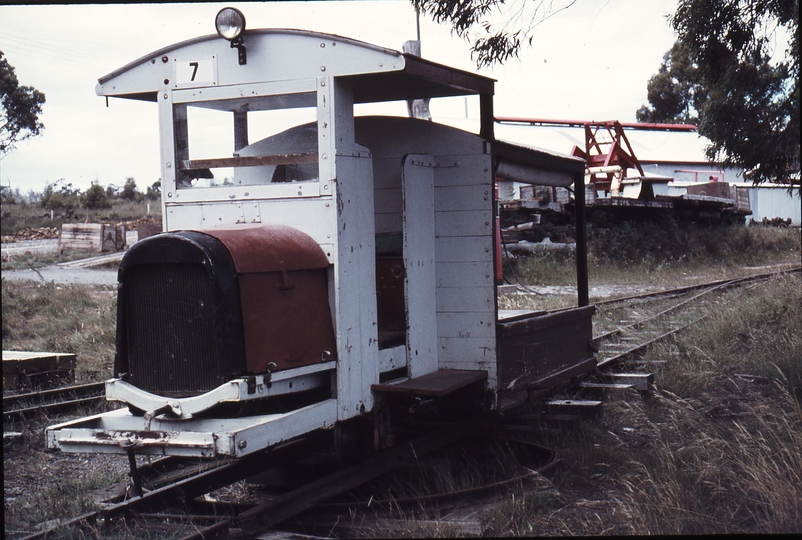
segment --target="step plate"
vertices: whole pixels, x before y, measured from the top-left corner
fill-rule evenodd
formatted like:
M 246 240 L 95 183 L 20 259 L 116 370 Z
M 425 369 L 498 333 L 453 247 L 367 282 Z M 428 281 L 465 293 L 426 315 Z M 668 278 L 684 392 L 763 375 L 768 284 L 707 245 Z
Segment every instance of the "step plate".
M 487 372 L 482 370 L 441 370 L 395 384 L 388 383 L 374 384 L 370 387 L 374 392 L 385 393 L 393 393 L 431 397 L 442 397 L 476 382 L 487 380 Z

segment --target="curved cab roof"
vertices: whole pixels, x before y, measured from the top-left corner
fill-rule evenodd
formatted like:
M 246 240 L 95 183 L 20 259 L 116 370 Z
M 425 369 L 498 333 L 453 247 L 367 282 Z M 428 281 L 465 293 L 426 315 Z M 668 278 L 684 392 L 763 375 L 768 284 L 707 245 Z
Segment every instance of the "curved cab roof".
M 157 101 L 158 92 L 173 89 L 245 84 L 258 82 L 316 78 L 323 76 L 341 77 L 353 81 L 355 103 L 375 102 L 479 94 L 492 96 L 494 92 L 494 79 L 452 68 L 393 50 L 330 34 L 288 29 L 245 30 L 243 36 L 247 54 L 247 65 L 238 65 L 236 49 L 231 48 L 229 42 L 215 34 L 191 39 L 160 49 L 100 78 L 96 90 L 97 95 L 152 101 Z M 204 79 L 193 83 L 180 81 L 179 65 L 202 61 L 208 66 Z

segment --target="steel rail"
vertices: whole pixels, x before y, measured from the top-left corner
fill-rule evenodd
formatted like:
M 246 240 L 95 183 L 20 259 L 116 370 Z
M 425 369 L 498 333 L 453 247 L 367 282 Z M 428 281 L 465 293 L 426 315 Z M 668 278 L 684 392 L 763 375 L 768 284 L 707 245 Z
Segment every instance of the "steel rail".
M 228 529 L 236 526 L 240 528 L 244 537 L 252 537 L 337 495 L 352 489 L 394 469 L 417 461 L 420 457 L 453 443 L 491 421 L 491 417 L 482 417 L 456 423 L 435 432 L 429 432 L 412 440 L 383 451 L 375 455 L 366 463 L 344 468 L 241 513 L 227 521 L 222 521 L 183 538 L 182 540 L 199 540 L 214 537 L 224 538 L 228 533 Z
M 623 326 L 619 326 L 615 329 L 600 335 L 593 338 L 595 340 L 604 340 L 622 333 L 626 330 L 648 323 L 687 304 L 699 298 L 719 289 L 724 287 L 727 284 L 724 284 L 715 286 L 684 300 L 645 319 Z
M 96 403 L 105 399 L 105 396 L 102 395 L 71 400 L 68 400 L 46 404 L 7 411 L 3 411 L 4 420 L 11 420 L 18 417 L 19 419 L 35 414 L 45 412 L 53 412 L 74 409 L 82 405 L 87 405 Z
M 269 468 L 293 461 L 316 450 L 327 434 L 319 431 L 263 452 L 258 452 L 196 475 L 148 492 L 142 495 L 100 510 L 100 514 L 107 519 L 124 513 L 136 511 L 148 511 L 182 505 L 184 502 L 254 475 Z
M 38 412 L 47 411 L 68 410 L 85 404 L 89 404 L 104 399 L 103 391 L 105 387 L 105 382 L 99 382 L 58 388 L 8 396 L 3 396 L 3 414 L 4 420 L 11 420 L 17 417 L 21 418 Z M 73 399 L 65 399 L 66 396 Z M 85 395 L 99 393 L 96 395 Z M 35 406 L 30 403 L 37 403 Z
M 57 388 L 7 396 L 3 396 L 3 409 L 14 406 L 19 402 L 40 401 L 55 397 L 57 398 L 67 393 L 79 393 L 102 392 L 105 388 L 105 382 L 97 382 L 80 385 L 76 385 Z
M 707 289 L 668 308 L 658 313 L 640 321 L 636 321 L 626 326 L 620 326 L 613 330 L 595 337 L 594 340 L 602 341 L 619 334 L 628 329 L 650 322 L 711 292 L 773 278 L 780 274 L 799 272 L 802 267 L 796 267 L 784 271 L 750 276 L 729 280 L 725 280 L 694 286 L 690 290 L 696 290 L 707 287 Z M 696 320 L 664 333 L 659 336 L 630 348 L 611 357 L 600 360 L 597 365 L 598 369 L 628 357 L 635 353 L 700 321 L 708 316 L 704 315 Z
M 594 304 L 600 306 L 614 303 L 658 297 L 675 295 L 715 286 L 731 284 L 738 284 L 744 281 L 748 282 L 754 280 L 769 279 L 778 275 L 783 275 L 793 273 L 797 273 L 802 271 L 802 265 L 797 265 L 791 268 L 739 278 L 735 278 L 726 280 L 721 280 L 660 291 L 596 301 Z
M 705 319 L 709 315 L 703 315 L 703 316 L 681 326 L 673 329 L 625 351 L 603 360 L 597 363 L 597 369 L 600 369 L 613 363 L 628 357 L 634 353 L 647 347 L 657 342 L 681 331 Z
M 161 487 L 134 498 L 108 506 L 100 510 L 82 515 L 49 528 L 29 535 L 19 540 L 40 540 L 62 531 L 68 527 L 76 527 L 82 529 L 93 526 L 99 522 L 107 521 L 124 514 L 136 517 L 136 511 L 147 512 L 182 505 L 187 501 L 258 473 L 275 466 L 291 462 L 319 448 L 322 439 L 326 434 L 318 431 L 263 452 L 258 452 L 215 468 Z
M 330 503 L 322 503 L 315 506 L 316 509 L 332 509 L 358 507 L 368 507 L 375 504 L 392 504 L 396 505 L 415 504 L 447 500 L 469 496 L 476 496 L 492 492 L 500 488 L 541 475 L 557 466 L 562 461 L 556 450 L 531 443 L 526 444 L 551 454 L 549 462 L 535 469 L 526 468 L 526 472 L 509 478 L 475 487 L 427 495 L 389 499 L 376 499 Z

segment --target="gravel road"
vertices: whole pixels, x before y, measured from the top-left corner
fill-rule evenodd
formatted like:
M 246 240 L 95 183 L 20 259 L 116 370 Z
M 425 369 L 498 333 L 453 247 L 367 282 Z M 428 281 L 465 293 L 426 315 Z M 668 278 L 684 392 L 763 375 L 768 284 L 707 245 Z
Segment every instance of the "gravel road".
M 50 282 L 61 284 L 109 285 L 117 285 L 117 270 L 104 270 L 60 267 L 54 265 L 40 268 L 36 270 L 27 269 L 9 270 L 2 271 L 2 278 L 9 280 L 28 280 Z
M 47 254 L 52 253 L 56 253 L 58 249 L 58 239 L 48 239 L 44 240 L 29 240 L 10 243 L 4 243 L 0 244 L 0 249 L 3 259 L 25 254 L 26 252 Z
M 69 268 L 52 265 L 34 270 L 24 269 L 6 270 L 2 271 L 2 278 L 10 280 L 28 280 L 48 282 L 54 282 L 60 284 L 113 285 L 117 284 L 117 270 L 108 270 L 73 268 Z M 53 238 L 48 240 L 35 240 L 12 243 L 3 243 L 0 247 L 3 259 L 25 254 L 26 252 L 37 253 L 56 253 L 58 249 L 58 240 Z M 133 237 L 128 238 L 129 245 L 136 241 L 136 231 Z

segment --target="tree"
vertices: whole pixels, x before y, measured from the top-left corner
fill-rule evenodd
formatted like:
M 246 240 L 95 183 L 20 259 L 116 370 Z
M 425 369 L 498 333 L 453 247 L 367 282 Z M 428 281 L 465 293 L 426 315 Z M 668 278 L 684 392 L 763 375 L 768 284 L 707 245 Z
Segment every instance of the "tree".
M 136 182 L 135 182 L 134 178 L 128 177 L 130 178 L 126 178 L 126 182 L 125 184 L 119 193 L 119 198 L 122 199 L 132 201 L 138 201 L 142 200 L 143 194 L 137 190 Z
M 671 22 L 678 36 L 678 46 L 686 48 L 695 68 L 695 73 L 687 75 L 690 79 L 675 85 L 674 91 L 687 97 L 698 113 L 698 132 L 712 141 L 706 152 L 707 158 L 726 166 L 743 168 L 756 184 L 767 181 L 787 183 L 800 173 L 798 0 L 680 0 Z M 788 37 L 788 46 L 781 61 L 773 61 L 775 43 L 782 42 L 783 37 Z M 672 115 L 671 108 L 651 100 L 652 106 L 666 119 Z
M 531 45 L 532 38 L 531 33 L 535 26 L 547 18 L 573 5 L 577 0 L 563 0 L 563 6 L 553 10 L 553 0 L 522 0 L 511 14 L 506 14 L 495 22 L 493 17 L 506 0 L 410 0 L 416 9 L 430 16 L 437 22 L 450 24 L 459 37 L 472 41 L 471 54 L 479 67 L 500 63 L 518 56 L 522 43 L 528 41 Z
M 112 203 L 105 189 L 97 183 L 93 183 L 80 198 L 81 198 L 82 206 L 88 209 L 104 209 L 112 207 Z
M 4 204 L 19 204 L 17 203 L 22 200 L 22 198 L 18 187 L 13 191 L 10 186 L 4 186 L 0 185 L 0 201 Z
M 146 197 L 150 200 L 159 200 L 161 196 L 161 180 L 158 180 L 151 185 L 147 188 Z
M 110 199 L 114 199 L 118 198 L 119 193 L 119 189 L 116 185 L 112 184 L 110 184 L 106 189 L 106 193 L 109 198 Z
M 38 119 L 42 112 L 42 106 L 45 102 L 45 95 L 34 88 L 29 86 L 20 86 L 13 67 L 6 60 L 1 50 L 0 53 L 0 155 L 6 154 L 15 147 L 16 142 L 24 140 L 32 136 L 39 135 L 44 126 Z
M 696 82 L 697 67 L 690 55 L 689 49 L 678 41 L 663 57 L 663 61 L 657 74 L 650 78 L 647 85 L 647 98 L 652 107 L 642 106 L 636 113 L 637 122 L 662 123 L 696 124 L 698 120 L 697 112 L 699 102 L 705 100 L 703 90 Z
M 77 208 L 80 204 L 80 189 L 74 188 L 71 183 L 67 183 L 63 178 L 55 182 L 47 185 L 43 193 L 40 204 L 45 208 L 49 210 L 57 210 L 64 209 L 71 210 Z

